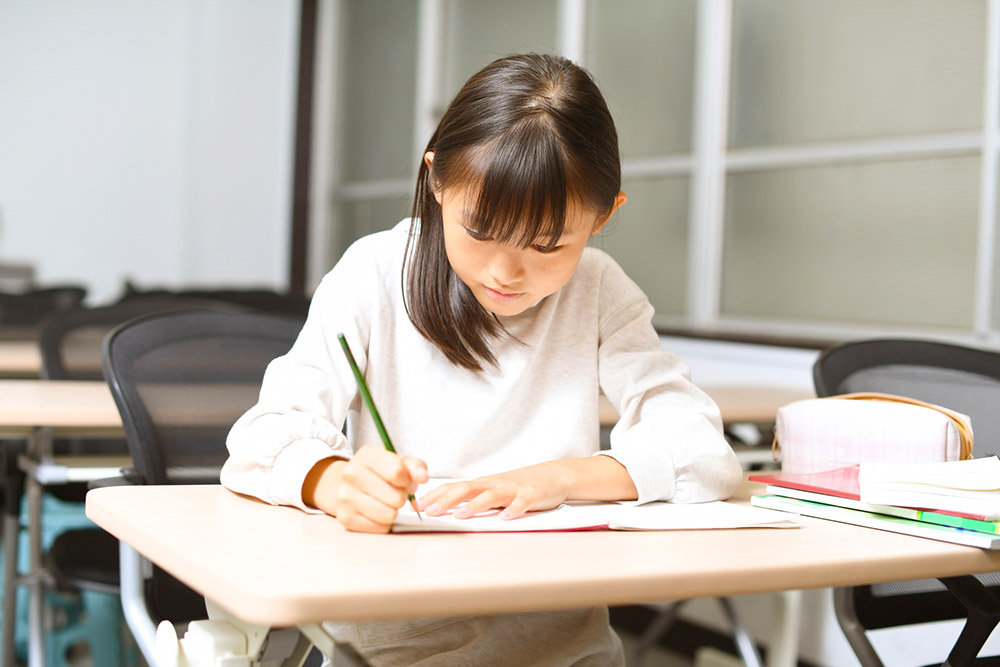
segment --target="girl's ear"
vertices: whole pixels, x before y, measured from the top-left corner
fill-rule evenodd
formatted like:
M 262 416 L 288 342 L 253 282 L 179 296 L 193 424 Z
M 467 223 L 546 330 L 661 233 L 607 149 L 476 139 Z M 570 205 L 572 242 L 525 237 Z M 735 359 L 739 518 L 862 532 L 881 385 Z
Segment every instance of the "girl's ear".
M 424 161 L 428 169 L 429 175 L 428 177 L 431 189 L 434 196 L 439 205 L 441 204 L 442 198 L 440 190 L 435 184 L 435 180 L 433 177 L 433 167 L 434 151 L 427 151 L 424 155 Z
M 616 212 L 618 208 L 626 203 L 628 199 L 627 195 L 622 191 L 619 192 L 611 209 L 603 218 L 599 219 L 592 232 L 591 235 L 597 234 Z

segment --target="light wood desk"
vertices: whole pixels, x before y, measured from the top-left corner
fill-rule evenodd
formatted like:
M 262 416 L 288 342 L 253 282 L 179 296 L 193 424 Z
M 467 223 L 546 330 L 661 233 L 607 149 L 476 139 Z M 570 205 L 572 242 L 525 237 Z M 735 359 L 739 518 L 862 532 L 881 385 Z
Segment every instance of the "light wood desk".
M 718 403 L 724 423 L 744 422 L 767 423 L 773 422 L 778 408 L 792 402 L 809 398 L 815 398 L 815 392 L 788 388 L 729 385 L 725 386 L 706 386 L 702 388 Z
M 50 455 L 52 437 L 119 437 L 123 434 L 120 416 L 107 384 L 102 382 L 57 381 L 0 379 L 0 435 L 6 463 L 6 503 L 3 534 L 4 558 L 2 647 L 2 666 L 7 667 L 14 663 L 14 633 L 16 617 L 16 588 L 21 583 L 29 584 L 30 600 L 29 665 L 43 665 L 42 620 L 42 592 L 39 574 L 42 570 L 41 537 L 41 490 L 43 483 L 64 483 L 68 481 L 85 481 L 105 476 L 128 462 L 127 458 L 55 459 Z M 17 568 L 22 490 L 28 499 L 29 566 L 31 570 L 24 579 L 18 577 Z
M 0 339 L 0 378 L 38 378 L 42 365 L 41 353 L 37 340 Z
M 0 338 L 0 378 L 11 379 L 39 379 L 43 365 L 41 352 L 36 333 L 30 338 Z M 98 332 L 86 331 L 75 335 L 65 342 L 63 352 L 66 364 L 75 369 L 101 372 L 101 348 L 105 331 Z
M 312 629 L 323 620 L 400 618 L 439 615 L 514 612 L 602 604 L 612 605 L 813 588 L 965 574 L 1000 570 L 1000 553 L 802 517 L 800 530 L 755 529 L 704 531 L 371 535 L 346 532 L 334 518 L 264 504 L 213 486 L 114 487 L 94 490 L 87 497 L 87 516 L 245 623 L 268 627 L 295 626 Z M 747 483 L 741 497 L 760 486 Z
M 39 427 L 50 427 L 55 437 L 79 437 L 121 434 L 121 419 L 108 385 L 101 381 L 20 380 L 0 379 L 0 439 L 17 439 L 30 437 Z
M 52 460 L 45 449 L 53 437 L 99 437 L 121 435 L 120 416 L 106 384 L 102 382 L 79 382 L 0 379 L 0 440 L 7 441 L 8 450 L 16 453 L 7 472 L 17 475 L 17 466 L 30 473 L 26 479 L 8 482 L 8 488 L 19 489 L 26 483 L 29 509 L 28 520 L 31 572 L 41 571 L 41 485 L 62 479 L 86 480 L 106 476 L 124 461 L 65 462 Z M 771 419 L 778 406 L 795 398 L 788 394 L 750 388 L 721 388 L 710 392 L 720 403 L 724 414 L 734 418 L 764 421 Z M 8 576 L 4 577 L 3 666 L 12 664 L 15 589 L 18 583 L 16 573 L 18 540 L 8 537 L 4 541 Z M 41 586 L 32 585 L 32 628 L 40 628 Z M 19 528 L 18 515 L 15 509 L 5 517 L 5 535 L 15 535 Z M 602 406 L 602 419 L 614 423 L 618 416 L 606 401 Z M 31 346 L 22 341 L 0 341 L 0 355 L 4 344 L 11 343 L 7 351 L 12 351 L 16 342 L 23 352 Z M 42 649 L 33 641 L 32 664 L 39 664 Z M 17 505 L 21 494 L 14 492 L 9 500 Z

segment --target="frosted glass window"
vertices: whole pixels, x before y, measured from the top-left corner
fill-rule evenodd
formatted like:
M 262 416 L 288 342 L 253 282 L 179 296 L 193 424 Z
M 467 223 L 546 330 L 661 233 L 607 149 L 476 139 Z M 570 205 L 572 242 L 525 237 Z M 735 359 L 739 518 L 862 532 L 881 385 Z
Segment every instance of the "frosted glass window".
M 1000 230 L 997 230 L 997 226 L 994 222 L 993 229 L 994 238 L 993 243 L 993 271 L 989 297 L 990 297 L 989 303 L 991 319 L 988 325 L 995 340 L 1000 332 Z M 998 181 L 993 184 L 993 187 L 1000 191 L 1000 174 L 997 174 Z
M 417 170 L 412 153 L 415 88 L 414 70 L 418 3 L 407 0 L 385 1 L 348 0 L 342 3 L 343 22 L 339 37 L 341 50 L 339 55 L 341 86 L 338 96 L 339 126 L 336 130 L 336 148 L 341 181 L 408 177 Z
M 514 53 L 529 52 L 556 53 L 556 3 L 552 0 L 506 0 L 499 2 L 492 0 L 454 0 L 449 4 L 448 69 L 445 105 L 471 75 L 493 60 Z
M 730 163 L 724 189 L 713 193 L 725 206 L 718 318 L 730 324 L 749 319 L 779 329 L 787 324 L 968 333 L 974 328 L 980 155 L 973 147 L 966 152 L 887 158 L 747 170 L 747 163 Z M 940 133 L 981 133 L 989 1 L 979 0 L 733 0 L 733 23 L 731 51 L 727 151 L 824 143 L 850 148 L 851 142 Z M 691 151 L 700 0 L 587 0 L 583 63 L 594 75 L 615 118 L 626 167 L 635 169 L 635 160 L 667 158 L 699 160 Z M 419 3 L 409 0 L 341 0 L 333 183 L 363 184 L 388 180 L 412 183 L 416 168 L 412 154 Z M 715 303 L 688 304 L 689 280 L 694 259 L 689 256 L 689 175 L 684 168 L 669 174 L 630 176 L 623 185 L 631 200 L 591 244 L 609 251 L 649 296 L 659 315 L 684 318 Z M 441 5 L 442 108 L 471 74 L 495 58 L 515 52 L 557 52 L 561 0 L 448 0 Z M 391 226 L 409 214 L 409 192 L 333 204 L 331 256 L 337 256 L 353 238 Z M 988 295 L 993 331 L 1000 329 L 1000 260 Z M 393 192 L 377 182 L 371 192 Z
M 731 102 L 731 145 L 738 147 L 759 146 L 980 129 L 982 103 L 987 3 L 981 0 L 753 0 L 737 0 L 734 11 Z
M 333 229 L 337 231 L 330 240 L 329 254 L 332 259 L 329 268 L 335 263 L 350 244 L 357 239 L 368 234 L 388 229 L 392 227 L 403 219 L 410 216 L 412 204 L 412 196 L 340 203 L 334 207 L 333 214 L 338 223 Z
M 729 176 L 721 308 L 724 316 L 783 319 L 823 323 L 898 324 L 967 329 L 972 327 L 977 215 L 978 158 L 951 158 L 733 174 Z
M 622 0 L 615 2 L 591 2 L 588 6 L 590 14 L 586 64 L 594 75 L 604 93 L 618 129 L 623 155 L 626 159 L 663 154 L 682 153 L 690 150 L 697 5 L 693 0 Z
M 622 186 L 630 199 L 591 242 L 593 246 L 603 249 L 618 261 L 633 280 L 646 292 L 658 315 L 683 315 L 685 306 L 688 237 L 687 232 L 689 179 L 677 177 L 658 179 L 629 179 Z

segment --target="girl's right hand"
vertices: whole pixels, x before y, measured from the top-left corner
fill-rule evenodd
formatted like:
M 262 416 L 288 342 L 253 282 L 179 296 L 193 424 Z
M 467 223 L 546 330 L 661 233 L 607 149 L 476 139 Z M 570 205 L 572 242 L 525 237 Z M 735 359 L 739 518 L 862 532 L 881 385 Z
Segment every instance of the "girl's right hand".
M 400 456 L 387 450 L 382 446 L 373 444 L 361 447 L 351 460 L 325 459 L 317 463 L 307 475 L 303 488 L 303 499 L 305 503 L 334 516 L 350 531 L 388 533 L 395 518 L 397 511 L 407 500 L 407 495 L 415 492 L 417 485 L 428 480 L 426 465 L 420 459 Z

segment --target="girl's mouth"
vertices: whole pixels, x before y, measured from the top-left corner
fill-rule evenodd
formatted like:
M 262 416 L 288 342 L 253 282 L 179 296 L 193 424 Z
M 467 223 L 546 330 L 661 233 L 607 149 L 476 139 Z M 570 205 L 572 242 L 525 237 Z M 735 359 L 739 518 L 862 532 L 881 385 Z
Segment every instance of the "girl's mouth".
M 490 298 L 496 301 L 506 303 L 515 300 L 524 294 L 521 292 L 504 292 L 488 287 L 484 286 L 485 290 Z

